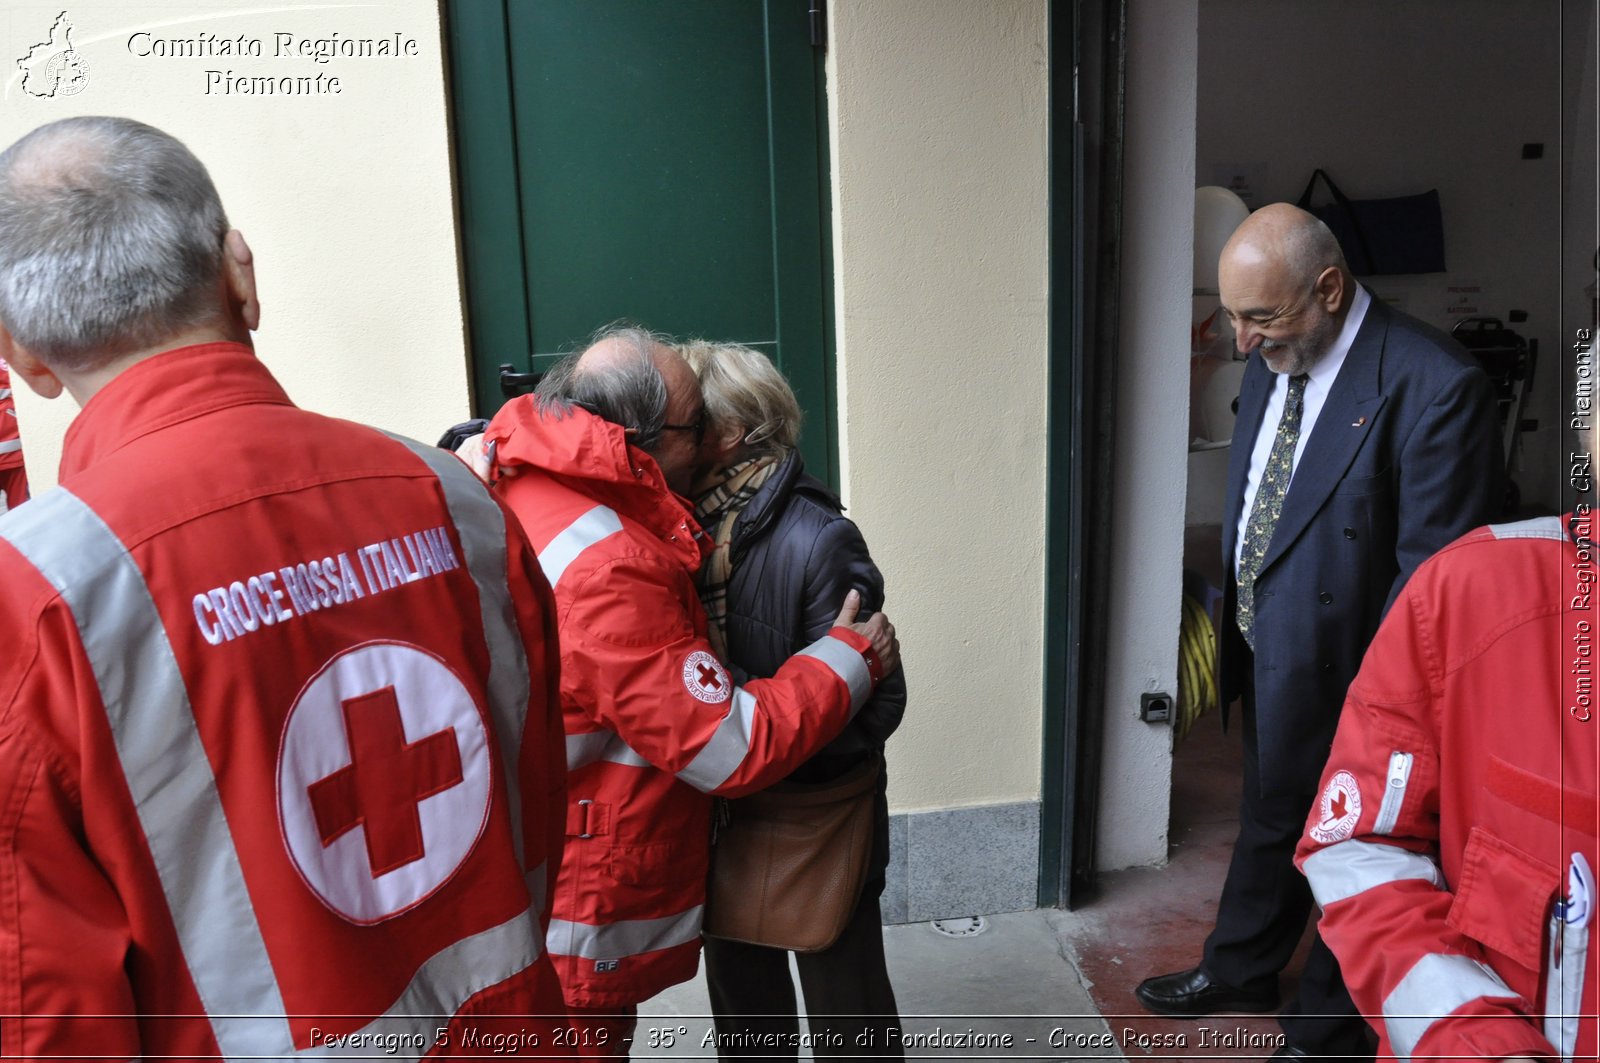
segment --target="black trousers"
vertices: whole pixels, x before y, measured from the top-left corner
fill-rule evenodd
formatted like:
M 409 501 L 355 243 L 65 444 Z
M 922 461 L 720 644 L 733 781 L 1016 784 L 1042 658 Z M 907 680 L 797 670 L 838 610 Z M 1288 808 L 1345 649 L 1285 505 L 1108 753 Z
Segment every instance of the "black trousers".
M 1277 977 L 1291 959 L 1315 905 L 1309 885 L 1291 861 L 1317 793 L 1266 796 L 1261 794 L 1253 684 L 1247 684 L 1243 697 L 1244 768 L 1239 831 L 1218 908 L 1216 927 L 1205 942 L 1202 967 L 1212 979 L 1246 990 L 1275 987 Z M 1371 1034 L 1347 992 L 1337 962 L 1318 934 L 1313 941 L 1296 995 L 1279 1017 L 1288 1043 L 1315 1055 L 1371 1060 Z
M 878 1056 L 904 1058 L 898 1037 L 900 1020 L 884 957 L 881 920 L 877 890 L 868 890 L 837 943 L 818 953 L 794 953 L 812 1036 L 811 1051 L 816 1058 L 839 1056 Z M 796 1059 L 799 1052 L 790 1038 L 798 1031 L 797 1006 L 787 951 L 706 937 L 705 943 L 706 976 L 722 1062 L 780 1058 Z M 760 1046 L 743 1037 L 739 1048 L 724 1048 L 719 1039 L 744 1034 L 759 1035 L 774 1034 L 787 1044 Z

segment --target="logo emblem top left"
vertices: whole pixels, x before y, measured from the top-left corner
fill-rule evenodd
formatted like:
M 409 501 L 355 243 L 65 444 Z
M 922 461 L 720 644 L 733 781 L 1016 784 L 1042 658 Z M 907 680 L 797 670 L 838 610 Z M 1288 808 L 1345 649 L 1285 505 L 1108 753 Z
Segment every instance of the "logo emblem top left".
M 490 808 L 492 759 L 485 718 L 469 690 L 443 661 L 419 647 L 398 643 L 366 643 L 335 656 L 300 692 L 285 723 L 278 760 L 277 791 L 280 826 L 292 861 L 309 888 L 332 910 L 357 925 L 379 922 L 411 908 L 443 885 L 467 859 L 484 829 Z
M 48 38 L 33 44 L 17 59 L 15 65 L 22 75 L 21 90 L 28 95 L 42 98 L 63 97 L 78 94 L 88 85 L 89 65 L 86 58 L 75 48 L 72 38 L 73 27 L 68 13 L 62 10 L 50 26 Z

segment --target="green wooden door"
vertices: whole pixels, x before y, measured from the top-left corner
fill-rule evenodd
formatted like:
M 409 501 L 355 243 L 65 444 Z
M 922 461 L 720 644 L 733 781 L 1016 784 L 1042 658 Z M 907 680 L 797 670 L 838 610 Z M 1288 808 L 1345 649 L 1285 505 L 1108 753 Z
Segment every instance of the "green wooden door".
M 808 0 L 448 0 L 446 7 L 475 405 L 486 416 L 502 402 L 497 366 L 539 371 L 603 324 L 622 318 L 679 336 L 739 341 L 766 351 L 789 376 L 807 417 L 802 446 L 810 469 L 835 481 L 826 150 L 820 53 L 810 43 Z

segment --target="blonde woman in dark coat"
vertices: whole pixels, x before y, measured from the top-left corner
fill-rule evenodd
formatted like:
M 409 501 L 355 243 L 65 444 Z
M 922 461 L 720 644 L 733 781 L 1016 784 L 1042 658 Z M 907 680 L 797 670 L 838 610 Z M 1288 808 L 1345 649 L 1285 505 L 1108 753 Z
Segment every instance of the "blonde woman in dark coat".
M 856 525 L 842 515 L 840 500 L 826 485 L 806 474 L 797 449 L 801 413 L 788 381 L 764 355 L 747 347 L 695 342 L 681 348 L 701 382 L 707 426 L 702 448 L 702 474 L 696 486 L 697 516 L 716 546 L 701 572 L 702 596 L 720 658 L 754 678 L 772 675 L 788 657 L 827 631 L 837 615 L 837 604 L 851 588 L 861 592 L 863 614 L 883 608 L 884 582 Z M 840 938 L 827 950 L 795 954 L 815 1056 L 850 1055 L 903 1056 L 895 1033 L 900 1024 L 884 958 L 879 904 L 889 854 L 885 776 L 880 772 L 875 800 L 873 843 L 861 897 Z M 707 978 L 722 1060 L 796 1057 L 797 1003 L 786 950 L 707 937 L 705 948 Z M 822 786 L 883 756 L 884 744 L 903 718 L 905 689 L 902 669 L 890 677 L 842 733 L 791 775 L 789 781 Z

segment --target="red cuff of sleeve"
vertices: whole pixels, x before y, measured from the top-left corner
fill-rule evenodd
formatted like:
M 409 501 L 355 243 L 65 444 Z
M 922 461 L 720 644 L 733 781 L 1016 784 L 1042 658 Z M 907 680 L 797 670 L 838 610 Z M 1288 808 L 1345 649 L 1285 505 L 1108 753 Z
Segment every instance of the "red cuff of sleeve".
M 830 630 L 829 635 L 847 644 L 860 653 L 866 662 L 872 683 L 876 686 L 883 678 L 883 667 L 869 640 L 849 628 L 836 626 Z

